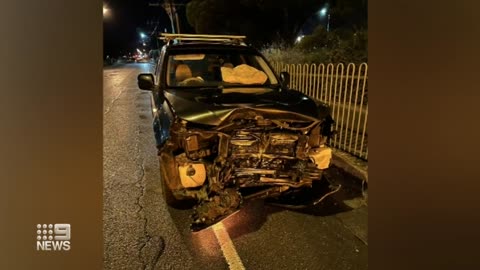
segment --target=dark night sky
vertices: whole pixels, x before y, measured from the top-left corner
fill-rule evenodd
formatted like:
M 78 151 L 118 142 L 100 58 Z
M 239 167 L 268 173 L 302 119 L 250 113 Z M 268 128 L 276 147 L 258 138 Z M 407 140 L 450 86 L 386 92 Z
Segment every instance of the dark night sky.
M 108 0 L 103 2 L 110 10 L 110 17 L 104 18 L 103 24 L 104 46 L 104 56 L 109 55 L 115 57 L 121 54 L 133 53 L 135 48 L 139 47 L 140 38 L 138 30 L 147 33 L 152 30 L 154 26 L 148 26 L 147 22 L 152 20 L 159 21 L 159 28 L 162 33 L 166 27 L 168 32 L 171 32 L 171 24 L 168 16 L 162 7 L 151 7 L 147 4 L 158 2 L 159 0 Z M 185 7 L 179 8 L 181 23 L 181 28 L 190 30 L 184 14 Z M 187 0 L 175 0 L 175 3 L 185 3 L 190 2 Z
M 163 32 L 165 28 L 171 33 L 171 25 L 169 17 L 162 7 L 150 7 L 148 3 L 163 2 L 165 0 L 105 0 L 104 3 L 110 10 L 110 16 L 104 18 L 103 24 L 104 46 L 104 58 L 107 55 L 114 57 L 130 53 L 134 53 L 135 49 L 141 47 L 139 31 L 147 32 L 153 30 L 153 26 L 146 25 L 148 21 L 159 21 L 159 31 Z M 303 34 L 310 34 L 314 27 L 320 23 L 326 25 L 326 19 L 320 20 L 317 15 L 313 15 L 305 24 L 303 30 Z M 182 33 L 193 33 L 193 28 L 187 23 L 185 12 L 185 5 L 178 9 Z M 186 4 L 191 0 L 173 0 L 177 4 Z M 148 44 L 155 46 L 155 41 Z

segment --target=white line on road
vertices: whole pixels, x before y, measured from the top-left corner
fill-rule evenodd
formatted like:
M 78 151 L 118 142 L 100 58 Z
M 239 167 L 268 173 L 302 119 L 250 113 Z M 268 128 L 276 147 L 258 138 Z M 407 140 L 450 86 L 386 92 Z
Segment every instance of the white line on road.
M 225 258 L 229 266 L 229 269 L 236 270 L 246 270 L 238 254 L 228 233 L 225 227 L 221 221 L 213 226 L 213 230 Z

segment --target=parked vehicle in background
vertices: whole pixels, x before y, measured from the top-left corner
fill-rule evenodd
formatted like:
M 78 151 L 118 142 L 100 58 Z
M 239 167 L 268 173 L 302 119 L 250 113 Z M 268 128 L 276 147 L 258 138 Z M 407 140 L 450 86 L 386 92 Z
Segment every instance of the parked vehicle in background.
M 149 62 L 149 58 L 147 57 L 140 57 L 136 59 L 135 62 L 138 63 L 147 63 Z

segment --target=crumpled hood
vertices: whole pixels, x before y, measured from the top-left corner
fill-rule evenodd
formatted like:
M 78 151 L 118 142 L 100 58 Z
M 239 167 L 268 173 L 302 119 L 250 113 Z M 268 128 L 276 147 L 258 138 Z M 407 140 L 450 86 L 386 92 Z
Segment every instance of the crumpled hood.
M 208 125 L 218 125 L 229 115 L 234 111 L 240 108 L 267 109 L 290 112 L 303 115 L 308 117 L 317 118 L 318 114 L 317 107 L 313 100 L 297 91 L 289 90 L 277 91 L 267 88 L 260 89 L 256 88 L 250 93 L 243 93 L 232 91 L 232 89 L 228 89 L 228 93 L 209 93 L 202 90 L 195 91 L 193 90 L 168 90 L 164 92 L 165 98 L 170 102 L 176 115 L 180 118 L 192 122 Z M 242 88 L 240 91 L 245 92 L 246 88 Z

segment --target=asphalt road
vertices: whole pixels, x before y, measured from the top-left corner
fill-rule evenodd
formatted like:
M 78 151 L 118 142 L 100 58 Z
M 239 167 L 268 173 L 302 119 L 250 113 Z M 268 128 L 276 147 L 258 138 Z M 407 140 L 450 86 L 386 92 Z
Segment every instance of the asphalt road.
M 332 169 L 328 174 L 344 184 L 344 189 L 318 205 L 304 210 L 294 211 L 267 205 L 261 201 L 251 203 L 235 215 L 212 228 L 193 234 L 189 230 L 189 219 L 190 211 L 168 208 L 160 194 L 160 175 L 152 128 L 150 92 L 139 90 L 136 85 L 136 76 L 141 72 L 152 72 L 153 66 L 149 63 L 111 66 L 104 69 L 104 269 L 111 269 L 317 269 L 339 270 L 354 269 L 368 269 L 367 208 L 363 203 L 358 186 L 349 181 L 349 177 L 338 170 Z

